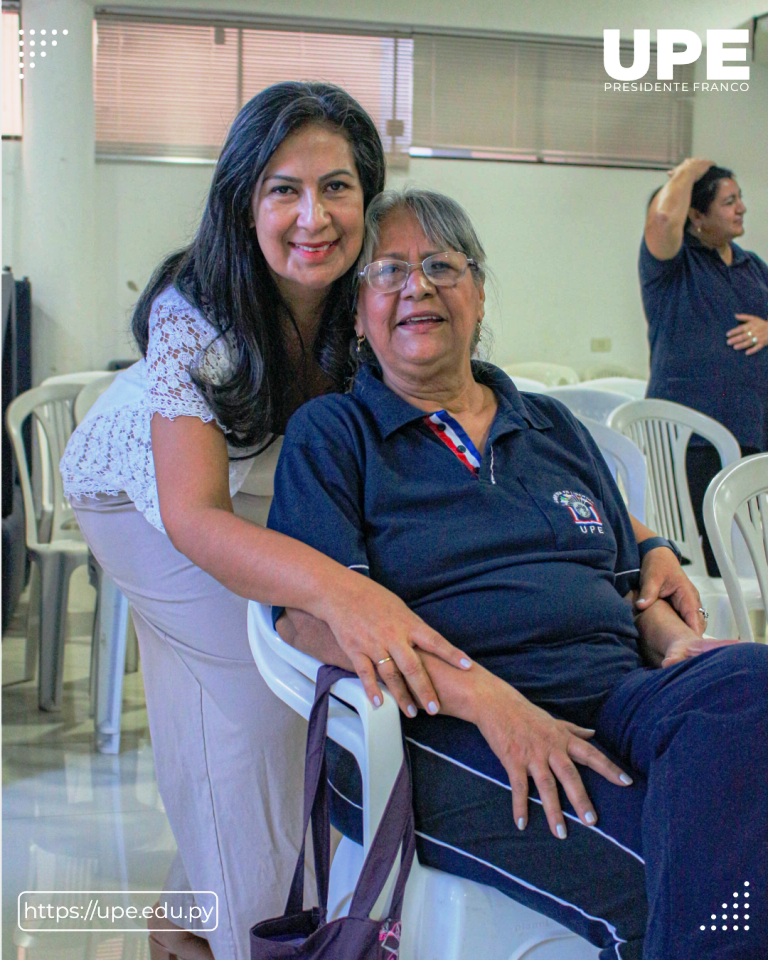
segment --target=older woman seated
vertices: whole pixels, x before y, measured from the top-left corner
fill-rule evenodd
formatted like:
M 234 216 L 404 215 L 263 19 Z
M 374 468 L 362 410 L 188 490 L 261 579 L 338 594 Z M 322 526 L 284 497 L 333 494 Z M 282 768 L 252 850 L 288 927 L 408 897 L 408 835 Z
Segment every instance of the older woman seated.
M 719 645 L 701 640 L 662 599 L 634 617 L 631 584 L 639 565 L 638 548 L 621 495 L 588 433 L 560 403 L 543 395 L 521 395 L 502 370 L 471 359 L 484 313 L 483 250 L 464 212 L 449 198 L 423 191 L 381 195 L 371 203 L 356 326 L 360 368 L 350 393 L 313 399 L 295 414 L 288 429 L 277 474 L 271 526 L 306 542 L 395 591 L 427 622 L 475 660 L 466 671 L 424 654 L 439 699 L 402 722 L 411 760 L 419 858 L 425 864 L 482 882 L 560 921 L 602 949 L 600 956 L 660 960 L 755 960 L 765 957 L 768 928 L 763 900 L 768 886 L 768 649 L 755 644 Z M 292 610 L 277 623 L 283 637 L 324 660 L 349 667 L 350 662 L 321 623 Z M 337 751 L 332 766 L 337 826 L 359 838 L 359 776 L 350 756 Z M 385 648 L 380 650 L 380 677 L 401 696 L 404 681 Z

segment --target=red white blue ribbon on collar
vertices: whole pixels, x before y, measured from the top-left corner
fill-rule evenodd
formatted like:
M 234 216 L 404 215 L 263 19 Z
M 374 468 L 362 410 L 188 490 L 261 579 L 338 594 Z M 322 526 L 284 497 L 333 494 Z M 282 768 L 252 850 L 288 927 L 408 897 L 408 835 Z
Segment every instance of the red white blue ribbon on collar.
M 432 431 L 476 477 L 479 475 L 481 456 L 470 438 L 458 422 L 445 411 L 443 410 L 424 417 L 424 422 Z

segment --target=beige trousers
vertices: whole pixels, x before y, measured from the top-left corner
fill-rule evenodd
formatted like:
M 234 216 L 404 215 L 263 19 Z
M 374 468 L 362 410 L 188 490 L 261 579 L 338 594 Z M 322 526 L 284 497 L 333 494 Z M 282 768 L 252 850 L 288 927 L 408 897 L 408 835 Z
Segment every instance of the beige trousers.
M 246 632 L 246 600 L 230 592 L 175 549 L 167 536 L 150 525 L 126 496 L 101 495 L 72 502 L 85 538 L 100 564 L 128 599 L 132 609 L 139 643 L 158 785 L 192 890 L 215 890 L 219 903 L 219 927 L 208 936 L 216 960 L 249 960 L 248 929 L 254 922 L 282 914 L 300 843 L 306 722 L 276 698 L 266 686 L 252 659 Z M 236 513 L 248 513 L 236 497 Z

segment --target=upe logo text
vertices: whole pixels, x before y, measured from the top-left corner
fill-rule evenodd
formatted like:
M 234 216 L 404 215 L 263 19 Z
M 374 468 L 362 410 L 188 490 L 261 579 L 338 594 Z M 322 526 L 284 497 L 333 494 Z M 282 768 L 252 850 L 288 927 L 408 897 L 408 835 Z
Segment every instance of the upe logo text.
M 707 80 L 749 80 L 749 66 L 727 66 L 725 62 L 746 61 L 747 53 L 745 47 L 725 47 L 725 44 L 749 44 L 749 31 L 745 29 L 735 30 L 707 30 Z M 609 76 L 616 80 L 631 81 L 643 78 L 649 70 L 650 62 L 651 31 L 647 29 L 634 29 L 634 59 L 631 66 L 622 66 L 620 58 L 620 30 L 606 29 L 604 33 L 604 67 Z M 657 80 L 673 80 L 673 66 L 694 63 L 702 53 L 702 41 L 694 31 L 679 29 L 660 29 L 656 31 L 657 49 Z M 681 50 L 674 50 L 676 44 L 686 46 Z

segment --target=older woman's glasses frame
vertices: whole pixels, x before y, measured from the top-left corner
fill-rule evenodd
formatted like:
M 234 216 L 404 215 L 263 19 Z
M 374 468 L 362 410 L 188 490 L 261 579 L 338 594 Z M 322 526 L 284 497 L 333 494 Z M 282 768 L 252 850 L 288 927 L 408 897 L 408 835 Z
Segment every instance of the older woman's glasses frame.
M 447 251 L 426 257 L 424 260 L 411 263 L 395 259 L 384 259 L 371 262 L 357 275 L 363 279 L 376 291 L 386 293 L 398 292 L 404 288 L 413 269 L 421 269 L 428 280 L 436 286 L 452 287 L 456 285 L 464 275 L 469 267 L 477 268 L 476 261 L 457 251 Z

